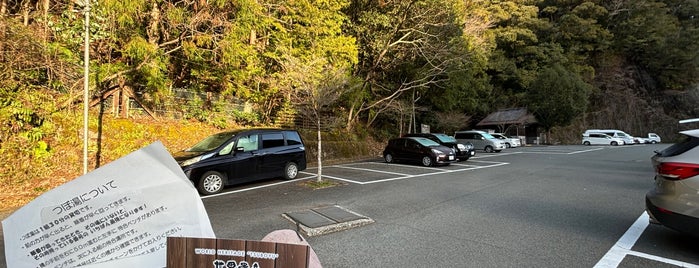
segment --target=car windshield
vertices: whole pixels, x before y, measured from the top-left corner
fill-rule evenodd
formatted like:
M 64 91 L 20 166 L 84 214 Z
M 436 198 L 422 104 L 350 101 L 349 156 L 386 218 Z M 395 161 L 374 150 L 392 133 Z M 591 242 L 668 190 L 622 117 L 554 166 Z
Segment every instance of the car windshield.
M 451 136 L 444 134 L 434 134 L 441 142 L 446 143 L 455 143 L 457 142 L 455 138 Z
M 482 136 L 486 138 L 487 139 L 496 139 L 495 137 L 488 133 L 482 133 Z
M 190 152 L 205 152 L 210 151 L 220 146 L 231 138 L 235 136 L 238 132 L 221 132 L 223 133 L 218 133 L 210 136 L 204 139 L 185 151 Z
M 424 146 L 430 147 L 435 146 L 439 146 L 440 144 L 432 140 L 425 138 L 414 138 L 417 142 Z

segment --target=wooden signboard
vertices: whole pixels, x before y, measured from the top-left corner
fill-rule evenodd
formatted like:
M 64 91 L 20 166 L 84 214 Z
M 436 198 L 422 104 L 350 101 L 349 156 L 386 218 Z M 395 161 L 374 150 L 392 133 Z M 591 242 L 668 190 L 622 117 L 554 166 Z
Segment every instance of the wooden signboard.
M 259 241 L 235 240 L 204 238 L 174 237 L 167 237 L 167 268 L 174 268 L 291 268 L 308 268 L 310 252 L 310 247 L 306 245 L 289 244 Z

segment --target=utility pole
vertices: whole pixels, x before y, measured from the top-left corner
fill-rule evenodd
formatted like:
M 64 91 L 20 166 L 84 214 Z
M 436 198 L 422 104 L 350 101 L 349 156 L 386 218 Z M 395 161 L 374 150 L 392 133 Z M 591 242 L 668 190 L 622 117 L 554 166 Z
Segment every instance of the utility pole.
M 90 0 L 84 0 L 84 36 L 84 96 L 83 104 L 84 102 L 83 121 L 84 121 L 83 128 L 83 174 L 86 174 L 88 171 L 88 143 L 89 139 L 88 134 L 88 122 L 89 100 L 89 22 L 90 4 Z

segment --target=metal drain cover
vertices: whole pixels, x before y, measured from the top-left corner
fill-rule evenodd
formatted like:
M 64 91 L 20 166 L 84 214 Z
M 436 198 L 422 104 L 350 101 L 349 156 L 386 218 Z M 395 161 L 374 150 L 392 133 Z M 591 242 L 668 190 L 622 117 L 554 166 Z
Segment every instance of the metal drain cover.
M 369 224 L 374 222 L 374 220 L 336 205 L 331 206 L 309 209 L 296 212 L 288 212 L 281 215 L 291 221 L 299 227 L 299 231 L 301 231 L 308 236 L 316 236 L 353 228 Z

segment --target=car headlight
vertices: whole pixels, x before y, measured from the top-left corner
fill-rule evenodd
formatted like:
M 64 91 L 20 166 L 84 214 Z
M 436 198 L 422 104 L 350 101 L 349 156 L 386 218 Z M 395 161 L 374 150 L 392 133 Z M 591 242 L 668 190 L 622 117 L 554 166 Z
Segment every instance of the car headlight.
M 467 149 L 467 147 L 465 145 L 461 144 L 457 144 L 457 148 L 462 151 Z
M 445 153 L 441 151 L 436 149 L 432 149 L 432 152 L 436 154 L 437 155 L 443 155 L 441 156 L 445 155 Z
M 202 160 L 203 156 L 199 156 L 185 160 L 180 163 L 180 166 L 188 166 L 196 163 Z
M 215 155 L 215 153 L 211 153 L 207 154 L 199 156 L 189 159 L 185 160 L 180 163 L 180 166 L 184 167 L 187 166 L 194 164 L 198 162 L 209 158 Z

